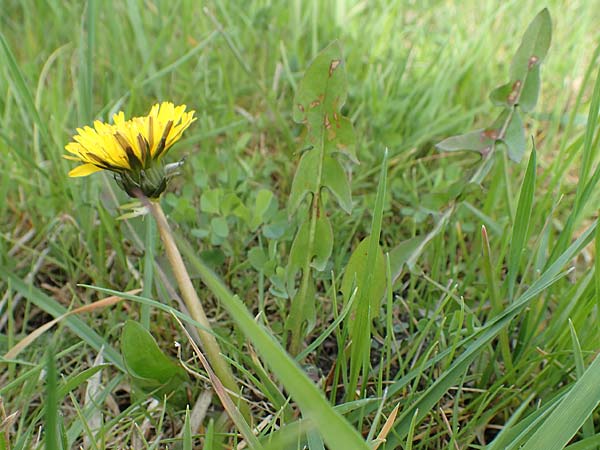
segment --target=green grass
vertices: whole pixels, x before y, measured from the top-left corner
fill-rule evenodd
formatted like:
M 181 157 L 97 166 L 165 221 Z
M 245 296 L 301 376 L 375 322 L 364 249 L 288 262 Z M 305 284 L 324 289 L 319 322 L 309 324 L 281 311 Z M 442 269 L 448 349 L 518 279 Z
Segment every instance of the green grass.
M 436 151 L 437 141 L 489 125 L 498 112 L 487 97 L 491 90 L 507 82 L 510 64 L 524 31 L 543 5 L 533 0 L 500 2 L 454 1 L 208 2 L 205 9 L 193 0 L 104 2 L 0 1 L 0 301 L 0 357 L 53 317 L 114 294 L 143 288 L 118 303 L 68 317 L 38 337 L 11 360 L 0 360 L 0 449 L 61 448 L 235 448 L 244 436 L 226 420 L 218 396 L 202 408 L 211 384 L 179 322 L 194 324 L 180 309 L 175 281 L 150 218 L 117 219 L 128 200 L 107 173 L 68 180 L 71 163 L 60 157 L 76 128 L 124 109 L 127 116 L 145 114 L 156 100 L 186 103 L 199 117 L 168 155 L 169 163 L 185 157 L 185 164 L 161 202 L 181 242 L 184 256 L 224 354 L 231 364 L 252 414 L 248 424 L 264 449 L 339 449 L 363 440 L 373 443 L 385 428 L 383 449 L 510 448 L 600 449 L 598 374 L 600 342 L 600 266 L 597 262 L 598 142 L 600 11 L 592 1 L 547 1 L 553 24 L 552 46 L 542 67 L 540 99 L 534 111 L 526 116 L 527 152 L 520 164 L 509 161 L 500 147 L 479 187 L 468 188 L 456 203 L 448 193 L 467 182 L 481 164 L 476 154 Z M 353 120 L 359 164 L 345 164 L 352 189 L 353 212 L 346 214 L 330 195 L 324 194 L 324 209 L 333 231 L 333 247 L 322 271 L 310 269 L 316 307 L 314 327 L 292 353 L 286 320 L 291 310 L 286 269 L 294 237 L 308 213 L 307 203 L 288 215 L 288 201 L 304 138 L 302 125 L 293 121 L 294 99 L 303 75 L 318 52 L 337 38 L 345 54 L 348 97 L 340 113 Z M 168 400 L 139 385 L 125 369 L 120 342 L 125 321 L 132 319 L 148 329 L 164 353 L 195 371 Z M 351 255 L 365 237 L 372 274 L 362 272 L 364 283 L 386 280 L 377 314 L 370 310 L 367 294 L 347 292 L 360 279 L 343 280 Z M 357 331 L 348 325 L 356 313 L 369 317 Z M 374 255 L 378 243 L 385 254 L 382 264 Z

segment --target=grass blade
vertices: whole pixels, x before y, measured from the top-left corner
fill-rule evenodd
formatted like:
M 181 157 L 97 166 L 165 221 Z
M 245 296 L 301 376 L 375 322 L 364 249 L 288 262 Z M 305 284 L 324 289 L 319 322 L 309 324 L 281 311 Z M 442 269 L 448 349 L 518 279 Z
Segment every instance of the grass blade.
M 573 386 L 565 397 L 549 416 L 523 446 L 521 450 L 562 450 L 582 426 L 598 405 L 600 401 L 600 365 L 600 356 L 597 356 L 590 366 Z
M 532 150 L 524 179 L 522 185 L 517 208 L 516 215 L 513 226 L 508 265 L 508 274 L 507 279 L 509 300 L 512 300 L 517 276 L 520 266 L 521 257 L 525 248 L 526 241 L 528 234 L 535 189 L 536 171 L 536 151 L 535 146 Z
M 194 249 L 181 239 L 177 237 L 178 245 L 193 267 L 201 276 L 205 284 L 217 297 L 245 335 L 250 340 L 290 394 L 299 405 L 304 417 L 310 419 L 319 430 L 326 444 L 333 450 L 362 449 L 366 450 L 370 448 L 357 431 L 338 413 L 334 410 L 320 391 L 311 381 L 298 364 L 290 357 L 276 340 L 254 318 L 240 299 L 232 294 L 219 278 L 204 263 L 198 256 Z
M 0 277 L 10 282 L 14 289 L 39 308 L 46 312 L 54 317 L 58 317 L 67 313 L 66 309 L 53 299 L 45 294 L 40 290 L 30 285 L 28 285 L 11 273 L 4 267 L 0 265 Z M 125 371 L 122 359 L 119 353 L 102 337 L 80 319 L 74 316 L 70 316 L 64 318 L 64 323 L 78 336 L 89 345 L 97 351 L 103 348 L 103 353 L 107 360 L 121 370 Z
M 45 446 L 46 450 L 57 450 L 61 449 L 59 429 L 59 419 L 58 378 L 56 365 L 53 348 L 51 348 L 47 351 L 46 372 L 46 382 L 45 417 Z
M 442 397 L 460 378 L 475 358 L 483 349 L 494 338 L 538 295 L 562 277 L 561 271 L 564 266 L 590 242 L 597 225 L 597 220 L 553 263 L 532 286 L 501 314 L 493 319 L 478 332 L 472 336 L 472 341 L 466 340 L 469 344 L 464 351 L 438 379 L 430 385 L 428 389 L 409 407 L 402 414 L 392 436 L 391 436 L 384 448 L 388 450 L 394 449 L 407 434 L 415 410 L 419 409 L 418 420 L 422 419 Z M 394 387 L 393 384 L 390 388 L 390 394 L 393 394 Z
M 351 329 L 351 339 L 352 343 L 351 352 L 349 386 L 347 392 L 347 400 L 353 400 L 359 377 L 362 372 L 365 381 L 368 377 L 370 356 L 371 322 L 375 311 L 372 311 L 371 287 L 377 270 L 385 272 L 384 268 L 377 264 L 378 259 L 383 263 L 383 258 L 378 258 L 381 251 L 379 243 L 382 221 L 387 179 L 387 161 L 388 153 L 386 148 L 383 158 L 374 209 L 368 248 L 366 270 L 361 274 L 357 273 L 355 276 L 363 278 L 357 297 L 356 313 L 354 319 L 354 323 Z M 367 387 L 363 383 L 362 390 Z

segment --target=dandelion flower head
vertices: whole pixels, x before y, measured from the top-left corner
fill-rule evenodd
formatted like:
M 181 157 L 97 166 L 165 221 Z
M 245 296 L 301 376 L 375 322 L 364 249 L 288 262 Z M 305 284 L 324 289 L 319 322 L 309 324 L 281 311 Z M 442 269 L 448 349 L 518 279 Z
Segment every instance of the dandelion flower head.
M 163 102 L 152 107 L 148 115 L 125 120 L 123 111 L 113 115 L 113 125 L 96 120 L 93 127 L 87 126 L 77 129 L 77 133 L 65 148 L 69 154 L 64 158 L 84 163 L 69 171 L 69 177 L 83 177 L 104 169 L 113 172 L 119 185 L 132 197 L 138 195 L 139 191 L 151 198 L 157 198 L 166 188 L 167 178 L 164 165 L 161 160 L 173 144 L 179 140 L 184 132 L 196 119 L 193 111 L 186 112 L 186 105 L 175 106 L 170 102 Z

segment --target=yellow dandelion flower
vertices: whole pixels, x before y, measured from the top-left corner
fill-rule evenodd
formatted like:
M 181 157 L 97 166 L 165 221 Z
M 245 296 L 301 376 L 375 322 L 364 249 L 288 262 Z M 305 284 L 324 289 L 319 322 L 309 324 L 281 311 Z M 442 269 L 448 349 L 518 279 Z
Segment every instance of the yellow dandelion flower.
M 84 163 L 69 172 L 70 177 L 86 176 L 101 170 L 109 170 L 115 174 L 115 178 L 122 188 L 133 198 L 139 190 L 152 199 L 157 197 L 166 189 L 167 175 L 161 159 L 175 142 L 181 138 L 182 134 L 196 118 L 194 116 L 195 111 L 186 112 L 186 105 L 175 106 L 170 102 L 163 102 L 152 107 L 148 115 L 125 120 L 123 111 L 113 115 L 113 124 L 107 124 L 100 121 L 94 121 L 94 128 L 87 126 L 77 129 L 77 134 L 65 148 L 70 154 L 63 157 Z

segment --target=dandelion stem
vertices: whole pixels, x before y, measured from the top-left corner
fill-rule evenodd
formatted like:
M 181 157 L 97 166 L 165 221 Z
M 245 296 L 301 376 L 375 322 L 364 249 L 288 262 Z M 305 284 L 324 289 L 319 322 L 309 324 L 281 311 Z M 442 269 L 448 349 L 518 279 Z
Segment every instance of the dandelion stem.
M 249 418 L 249 410 L 246 404 L 238 401 L 239 388 L 231 370 L 221 353 L 219 345 L 213 333 L 209 322 L 196 291 L 192 283 L 181 255 L 176 244 L 170 226 L 158 201 L 148 202 L 148 206 L 156 221 L 158 230 L 164 245 L 166 253 L 180 289 L 181 295 L 192 318 L 199 323 L 198 332 L 200 340 L 207 358 L 214 372 L 226 388 L 231 392 L 233 401 L 238 404 L 243 415 Z

